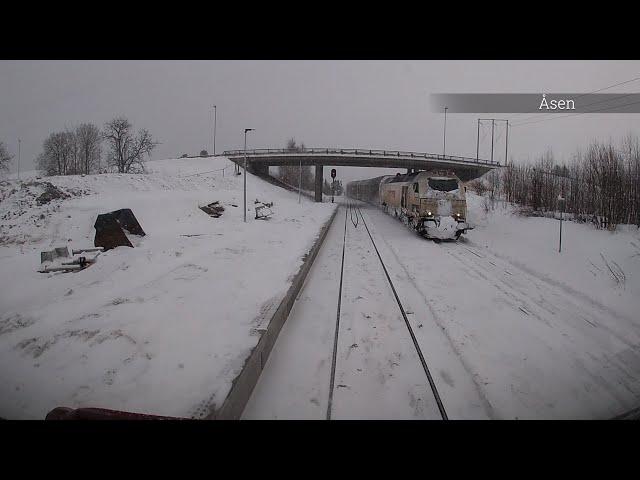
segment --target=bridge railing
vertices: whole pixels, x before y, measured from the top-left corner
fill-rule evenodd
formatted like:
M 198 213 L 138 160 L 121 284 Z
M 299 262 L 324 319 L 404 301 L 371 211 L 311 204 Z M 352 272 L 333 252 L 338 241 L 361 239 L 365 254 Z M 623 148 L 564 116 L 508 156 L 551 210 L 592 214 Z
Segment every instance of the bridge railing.
M 421 152 L 398 151 L 390 150 L 362 149 L 315 148 L 306 148 L 297 150 L 279 149 L 246 149 L 247 156 L 289 155 L 296 155 L 301 153 L 314 154 L 337 155 L 352 155 L 375 156 L 407 158 L 407 157 L 419 159 L 421 158 L 445 161 L 452 161 L 472 164 L 493 165 L 500 166 L 499 162 L 490 160 L 450 155 L 433 154 Z M 245 150 L 229 150 L 224 152 L 223 155 L 232 157 L 245 155 Z

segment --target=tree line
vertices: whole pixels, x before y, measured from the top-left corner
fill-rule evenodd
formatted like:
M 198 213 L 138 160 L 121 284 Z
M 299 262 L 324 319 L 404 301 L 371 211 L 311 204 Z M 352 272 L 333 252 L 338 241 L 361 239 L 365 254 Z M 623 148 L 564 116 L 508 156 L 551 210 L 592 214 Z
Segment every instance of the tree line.
M 594 141 L 584 150 L 578 150 L 569 163 L 556 163 L 551 149 L 538 157 L 532 164 L 522 165 L 511 164 L 498 171 L 494 170 L 485 176 L 487 182 L 472 181 L 470 185 L 482 194 L 486 190 L 491 201 L 498 198 L 527 207 L 536 212 L 556 212 L 562 209 L 579 220 L 592 220 L 611 228 L 618 224 L 634 224 L 640 226 L 640 142 L 637 136 L 629 134 L 616 146 L 612 141 L 604 142 Z M 558 199 L 564 198 L 564 206 Z
M 0 141 L 0 171 L 9 172 L 9 164 L 12 159 L 15 155 L 10 154 L 6 146 L 3 141 Z
M 144 172 L 144 161 L 158 144 L 146 129 L 140 129 L 135 133 L 132 125 L 126 117 L 120 116 L 106 123 L 102 129 L 91 123 L 84 123 L 75 128 L 52 133 L 44 140 L 42 152 L 37 158 L 37 167 L 47 175 L 71 175 L 112 172 L 123 173 L 139 173 Z
M 302 166 L 302 168 L 298 165 L 283 165 L 278 167 L 277 178 L 286 183 L 292 186 L 297 186 L 300 182 L 303 190 L 314 190 L 315 186 L 314 187 L 315 176 L 311 166 Z M 297 146 L 295 139 L 291 138 L 287 143 L 286 150 L 290 152 L 299 152 L 305 149 L 304 142 Z
M 323 186 L 322 188 L 323 194 L 328 195 L 334 195 L 339 196 L 343 194 L 344 188 L 341 180 L 336 180 L 333 182 L 330 182 L 325 178 L 323 182 Z M 334 184 L 332 188 L 332 183 Z

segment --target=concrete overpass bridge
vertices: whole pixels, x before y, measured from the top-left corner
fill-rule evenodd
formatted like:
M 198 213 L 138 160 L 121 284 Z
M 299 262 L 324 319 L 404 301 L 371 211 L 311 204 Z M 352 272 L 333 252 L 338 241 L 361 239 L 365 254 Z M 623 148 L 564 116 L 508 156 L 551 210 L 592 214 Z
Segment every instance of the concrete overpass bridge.
M 259 175 L 269 175 L 269 166 L 292 165 L 315 165 L 315 201 L 322 202 L 323 166 L 334 166 L 374 167 L 404 169 L 408 171 L 433 169 L 437 168 L 453 170 L 460 179 L 465 182 L 479 177 L 492 169 L 500 167 L 500 163 L 487 160 L 465 157 L 413 152 L 382 150 L 360 149 L 304 148 L 294 151 L 283 149 L 230 150 L 222 153 L 232 161 L 242 166 L 246 155 L 248 170 Z

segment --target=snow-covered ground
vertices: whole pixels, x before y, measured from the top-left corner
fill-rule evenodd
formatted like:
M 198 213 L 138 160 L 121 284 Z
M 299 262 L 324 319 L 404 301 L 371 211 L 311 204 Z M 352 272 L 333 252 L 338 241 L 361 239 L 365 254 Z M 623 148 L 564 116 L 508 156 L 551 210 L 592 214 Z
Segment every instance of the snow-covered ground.
M 361 207 L 431 372 L 449 418 L 536 418 L 540 419 L 609 418 L 637 407 L 640 403 L 640 233 L 633 227 L 612 233 L 569 222 L 563 223 L 563 253 L 557 251 L 558 220 L 543 218 L 521 218 L 502 208 L 485 213 L 482 199 L 469 193 L 469 218 L 478 226 L 459 242 L 436 243 L 422 239 L 393 218 L 370 206 Z M 340 418 L 435 418 L 432 399 L 423 391 L 427 378 L 418 368 L 410 369 L 411 349 L 400 337 L 405 327 L 395 311 L 372 249 L 358 228 L 347 219 L 344 283 L 333 408 Z M 284 327 L 244 414 L 244 418 L 324 418 L 327 408 L 340 270 L 342 236 L 331 231 L 287 323 Z
M 494 255 L 508 261 L 572 294 L 580 296 L 585 300 L 640 321 L 640 230 L 635 226 L 622 225 L 615 231 L 597 230 L 592 225 L 566 221 L 562 222 L 562 252 L 558 252 L 560 221 L 548 218 L 518 216 L 512 206 L 497 202 L 494 210 L 485 211 L 483 198 L 471 193 L 468 198 L 470 220 L 478 226 L 467 235 L 468 244 L 488 250 Z
M 242 176 L 232 176 L 233 168 L 199 175 L 194 174 L 218 170 L 230 163 L 224 158 L 194 158 L 148 162 L 149 175 L 109 174 L 35 179 L 36 173 L 21 173 L 22 183 L 13 180 L 0 183 L 0 417 L 41 419 L 55 406 L 90 406 L 195 418 L 208 414 L 208 407 L 221 404 L 249 352 L 258 341 L 256 329 L 280 301 L 306 253 L 335 207 L 329 204 L 317 204 L 286 191 L 250 175 L 247 180 L 247 224 L 242 221 Z M 135 241 L 135 248 L 119 247 L 100 255 L 96 264 L 76 273 L 39 274 L 40 251 L 66 245 L 77 248 L 93 246 L 95 216 L 121 208 L 131 208 L 147 235 Z M 49 181 L 71 197 L 40 205 L 34 201 L 44 188 L 34 182 Z M 256 198 L 274 204 L 275 215 L 268 221 L 254 219 L 253 202 Z M 222 217 L 213 219 L 196 207 L 218 200 L 226 207 Z

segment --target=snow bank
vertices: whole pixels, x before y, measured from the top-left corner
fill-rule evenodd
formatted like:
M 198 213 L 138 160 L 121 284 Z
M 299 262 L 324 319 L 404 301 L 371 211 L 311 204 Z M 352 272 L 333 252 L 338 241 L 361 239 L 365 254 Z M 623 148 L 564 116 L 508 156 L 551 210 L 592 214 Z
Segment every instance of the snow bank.
M 34 174 L 27 182 L 3 181 L 0 187 L 0 418 L 41 418 L 55 406 L 93 406 L 164 415 L 202 417 L 210 404 L 220 405 L 258 337 L 255 330 L 271 307 L 279 301 L 334 206 L 314 203 L 304 198 L 298 205 L 297 194 L 283 190 L 250 175 L 247 179 L 247 223 L 242 223 L 243 177 L 233 175 L 233 167 L 218 171 L 231 162 L 221 157 L 155 161 L 147 164 L 152 172 L 146 175 L 107 174 L 36 179 Z M 148 235 L 137 240 L 136 248 L 120 247 L 101 254 L 98 263 L 79 273 L 37 274 L 41 251 L 68 244 L 71 248 L 93 246 L 94 224 L 97 214 L 130 207 Z M 35 200 L 44 190 L 44 179 L 70 196 L 40 205 Z M 275 214 L 270 220 L 254 220 L 253 200 L 273 201 Z M 211 218 L 197 207 L 218 200 L 226 207 L 221 218 Z
M 469 221 L 477 226 L 467 237 L 468 244 L 487 249 L 493 254 L 539 277 L 555 283 L 557 287 L 614 310 L 627 317 L 640 318 L 638 298 L 640 298 L 640 230 L 634 226 L 621 226 L 614 232 L 596 229 L 592 225 L 566 221 L 562 225 L 562 253 L 558 252 L 560 222 L 551 218 L 535 217 L 522 217 L 516 214 L 514 208 L 501 202 L 496 202 L 494 210 L 485 211 L 485 198 L 468 191 L 467 196 Z

